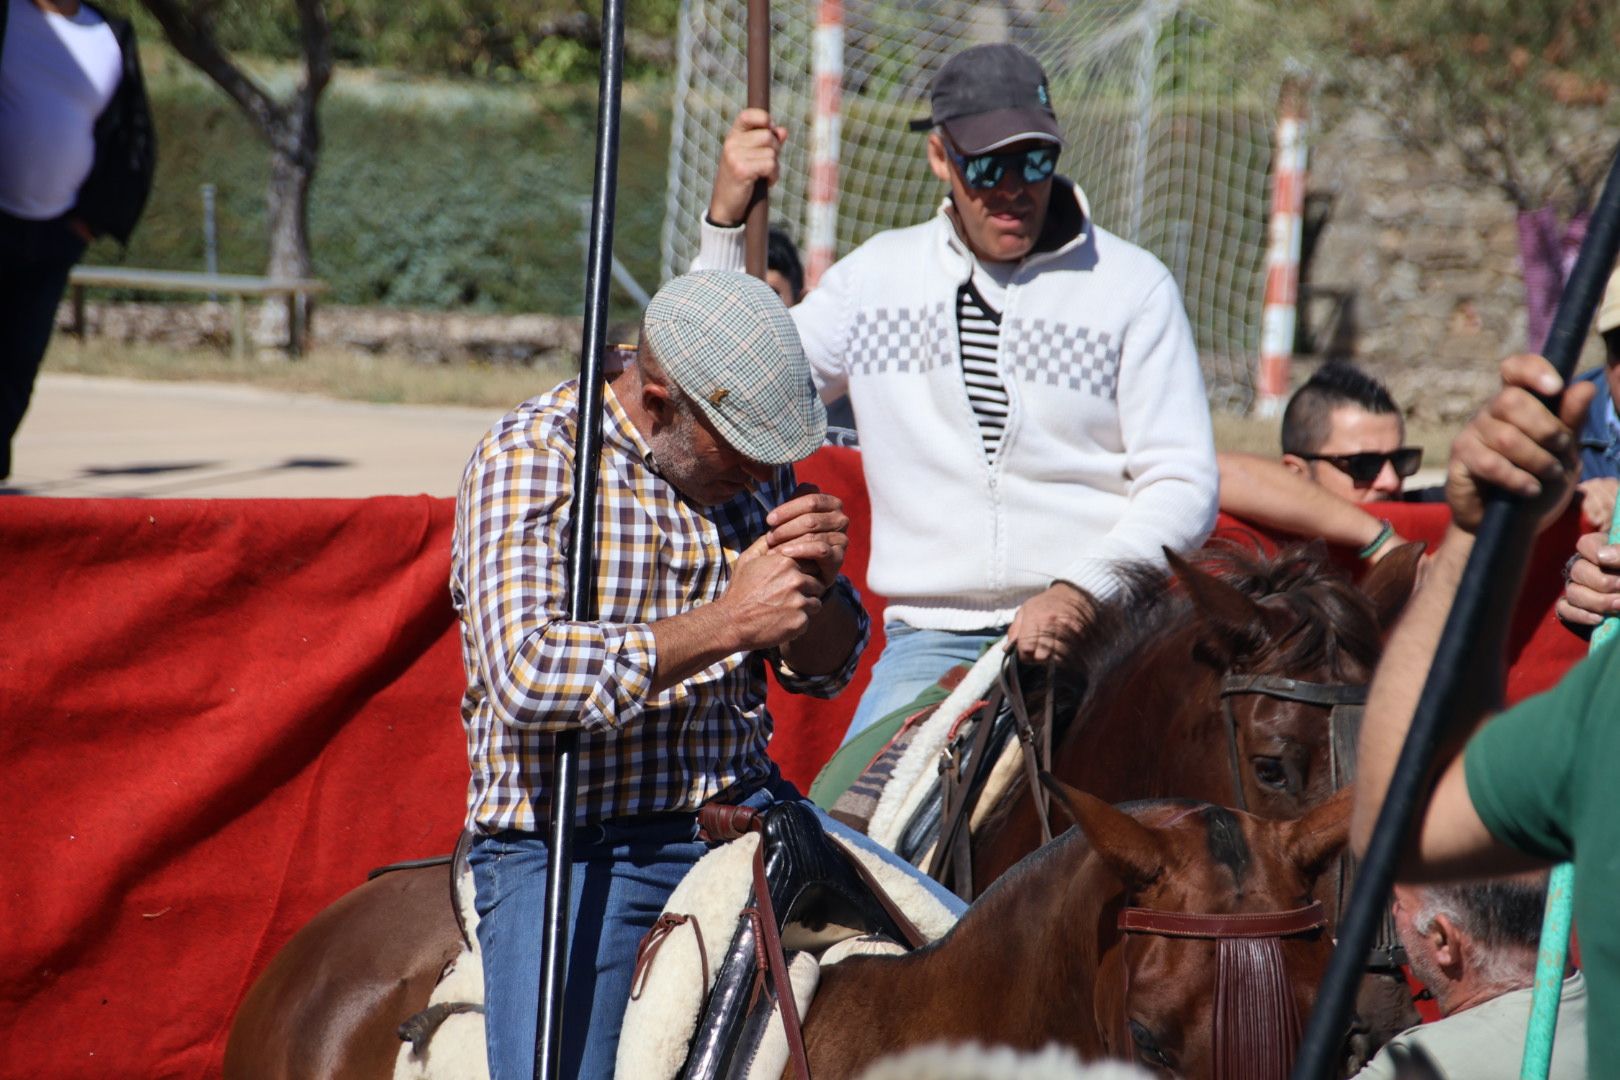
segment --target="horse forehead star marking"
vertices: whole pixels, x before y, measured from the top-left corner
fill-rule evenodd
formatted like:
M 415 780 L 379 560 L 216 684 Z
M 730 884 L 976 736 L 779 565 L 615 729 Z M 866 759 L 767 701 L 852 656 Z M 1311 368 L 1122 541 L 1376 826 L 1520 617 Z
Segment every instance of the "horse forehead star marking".
M 1246 877 L 1252 857 L 1240 824 L 1230 811 L 1222 807 L 1212 806 L 1207 809 L 1205 818 L 1209 850 L 1212 858 L 1230 870 L 1236 883 L 1241 886 Z

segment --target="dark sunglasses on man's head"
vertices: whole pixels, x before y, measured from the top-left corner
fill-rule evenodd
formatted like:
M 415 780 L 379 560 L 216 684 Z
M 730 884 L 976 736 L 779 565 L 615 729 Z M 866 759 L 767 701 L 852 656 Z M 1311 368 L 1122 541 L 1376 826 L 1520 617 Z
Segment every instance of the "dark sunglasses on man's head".
M 990 190 L 997 186 L 1009 168 L 1019 170 L 1025 184 L 1034 184 L 1049 179 L 1054 173 L 1059 151 L 1057 147 L 1045 146 L 1014 152 L 994 152 L 967 156 L 947 144 L 946 152 L 960 172 L 967 187 L 980 190 Z
M 1421 466 L 1423 451 L 1421 446 L 1406 446 L 1387 452 L 1368 452 L 1340 455 L 1302 453 L 1297 456 L 1309 461 L 1325 461 L 1347 474 L 1358 487 L 1372 484 L 1381 472 L 1386 461 L 1392 464 L 1396 475 L 1401 478 L 1408 478 L 1415 474 Z

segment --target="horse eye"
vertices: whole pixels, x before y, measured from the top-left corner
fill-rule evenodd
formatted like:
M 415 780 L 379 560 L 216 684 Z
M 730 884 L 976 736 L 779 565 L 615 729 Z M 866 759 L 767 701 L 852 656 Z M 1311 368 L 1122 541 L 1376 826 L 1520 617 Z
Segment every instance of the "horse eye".
M 1164 1068 L 1173 1068 L 1172 1059 L 1159 1045 L 1153 1033 L 1136 1021 L 1132 1020 L 1127 1023 L 1133 1041 L 1136 1045 L 1139 1054 L 1147 1063 Z
M 1279 757 L 1257 756 L 1251 759 L 1255 774 L 1260 783 L 1277 790 L 1287 790 L 1289 783 L 1287 771 Z

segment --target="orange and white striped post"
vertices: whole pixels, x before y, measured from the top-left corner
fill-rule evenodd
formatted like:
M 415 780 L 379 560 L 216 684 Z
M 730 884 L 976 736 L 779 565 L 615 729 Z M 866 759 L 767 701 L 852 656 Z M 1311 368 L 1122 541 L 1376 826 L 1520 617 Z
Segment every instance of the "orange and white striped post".
M 1255 413 L 1261 417 L 1276 417 L 1282 410 L 1289 389 L 1291 360 L 1296 329 L 1305 186 L 1307 177 L 1307 151 L 1305 135 L 1308 111 L 1303 81 L 1289 78 L 1282 88 L 1276 137 L 1261 346 L 1256 383 Z
M 844 16 L 842 0 L 820 0 L 814 40 L 812 65 L 814 104 L 810 152 L 810 174 L 806 238 L 806 287 L 813 287 L 836 258 L 844 37 Z

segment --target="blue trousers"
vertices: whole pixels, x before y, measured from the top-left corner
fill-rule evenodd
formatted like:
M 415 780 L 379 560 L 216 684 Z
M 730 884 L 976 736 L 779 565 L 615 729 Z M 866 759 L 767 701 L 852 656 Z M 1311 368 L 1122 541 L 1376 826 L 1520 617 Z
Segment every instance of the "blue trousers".
M 638 947 L 680 879 L 710 848 L 697 839 L 691 818 L 652 818 L 585 827 L 575 840 L 561 1062 L 562 1077 L 611 1078 Z M 492 1080 L 528 1080 L 532 1075 L 538 1009 L 542 923 L 546 891 L 547 839 L 544 834 L 510 831 L 474 840 L 469 857 L 476 886 L 477 932 L 483 953 L 487 1050 Z M 821 814 L 827 831 L 877 853 L 915 878 L 919 872 L 867 838 Z M 742 803 L 756 809 L 801 796 L 792 785 L 778 778 Z M 921 879 L 953 912 L 964 910 L 961 900 L 928 879 Z
M 871 680 L 860 701 L 844 738 L 845 743 L 874 723 L 911 702 L 956 665 L 976 661 L 987 645 L 1001 637 L 1006 628 L 962 632 L 919 629 L 897 622 L 885 623 L 886 644 L 873 670 Z

